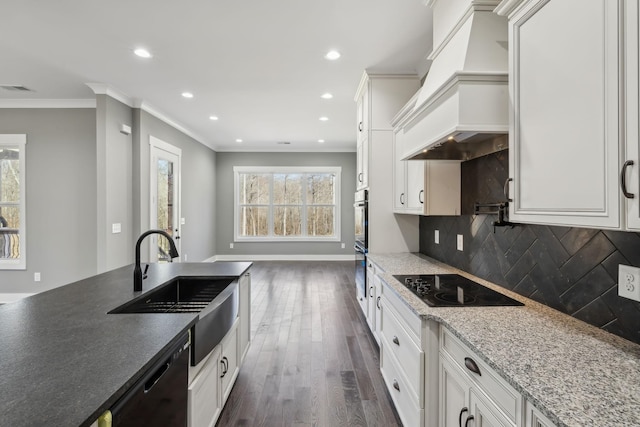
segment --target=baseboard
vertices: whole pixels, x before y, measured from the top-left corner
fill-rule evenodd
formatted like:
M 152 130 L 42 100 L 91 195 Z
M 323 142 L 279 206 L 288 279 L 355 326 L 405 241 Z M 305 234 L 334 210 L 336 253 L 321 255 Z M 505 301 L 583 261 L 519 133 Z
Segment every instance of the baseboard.
M 217 255 L 203 261 L 203 262 L 226 261 L 355 261 L 355 255 L 332 255 L 328 254 L 324 255 L 270 255 L 233 255 L 225 254 L 223 255 Z
M 10 303 L 24 298 L 35 294 L 33 293 L 0 293 L 0 304 Z

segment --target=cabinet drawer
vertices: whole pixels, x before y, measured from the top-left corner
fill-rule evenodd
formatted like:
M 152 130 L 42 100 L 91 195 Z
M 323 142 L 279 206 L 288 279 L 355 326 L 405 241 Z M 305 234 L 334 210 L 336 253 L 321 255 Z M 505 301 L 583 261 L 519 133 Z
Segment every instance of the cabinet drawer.
M 458 365 L 478 386 L 506 416 L 509 420 L 515 424 L 521 407 L 521 401 L 519 393 L 455 336 L 445 328 L 441 326 L 440 341 L 441 351 L 449 355 L 456 365 Z M 478 367 L 480 375 L 471 371 L 464 362 L 467 358 L 472 360 Z
M 389 351 L 384 343 L 381 348 L 380 361 L 380 367 L 382 375 L 403 425 L 408 426 L 423 426 L 424 410 L 420 408 L 419 404 L 414 393 L 410 389 L 403 375 L 397 365 L 397 360 L 394 360 L 394 356 Z
M 383 347 L 390 353 L 394 355 L 406 377 L 413 392 L 421 403 L 423 400 L 424 392 L 422 387 L 424 374 L 424 353 L 421 349 L 411 338 L 409 334 L 395 315 L 389 306 L 383 306 L 381 317 L 381 334 L 384 340 Z
M 391 307 L 397 318 L 401 320 L 402 323 L 410 334 L 415 343 L 419 343 L 422 332 L 422 321 L 400 298 L 383 280 L 381 280 L 382 284 L 381 291 L 383 305 Z
M 188 389 L 188 427 L 209 427 L 213 426 L 220 412 L 220 388 L 218 364 L 220 355 L 220 346 L 217 346 L 211 353 L 206 360 L 201 362 L 202 366 L 194 380 L 190 382 Z

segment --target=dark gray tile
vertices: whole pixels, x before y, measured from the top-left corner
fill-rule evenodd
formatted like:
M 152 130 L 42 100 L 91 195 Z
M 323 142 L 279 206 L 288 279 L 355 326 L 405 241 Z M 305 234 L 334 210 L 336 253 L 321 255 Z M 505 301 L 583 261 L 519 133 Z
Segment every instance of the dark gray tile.
M 611 311 L 601 298 L 598 298 L 587 305 L 580 310 L 574 313 L 574 317 L 596 326 L 602 327 L 616 319 L 615 315 Z
M 562 236 L 560 240 L 562 244 L 570 255 L 574 255 L 576 253 L 594 237 L 599 231 L 592 229 L 576 228 L 572 228 Z
M 513 266 L 509 272 L 505 276 L 506 281 L 514 286 L 520 283 L 523 278 L 528 275 L 531 270 L 536 264 L 534 259 L 530 253 L 526 252 Z
M 559 267 L 563 264 L 570 258 L 569 254 L 551 230 L 551 227 L 543 226 L 536 226 L 533 230 L 538 239 L 538 242 L 542 244 L 556 266 Z
M 613 231 L 603 231 L 604 234 L 611 242 L 632 265 L 640 266 L 640 235 L 636 233 Z
M 560 297 L 567 310 L 568 314 L 572 315 L 595 299 L 599 297 L 612 287 L 615 283 L 604 268 L 600 264 L 565 292 Z
M 622 255 L 619 251 L 615 251 L 608 257 L 603 261 L 601 265 L 606 269 L 611 278 L 615 281 L 617 281 L 618 273 L 618 268 L 619 264 L 630 265 L 629 261 L 625 258 Z
M 511 289 L 516 292 L 523 296 L 531 298 L 534 293 L 537 292 L 537 288 L 534 283 L 530 276 L 526 275 L 525 277 L 513 287 Z
M 565 276 L 569 277 L 573 283 L 578 280 L 603 261 L 616 250 L 609 240 L 602 233 L 598 233 L 562 266 L 561 270 Z

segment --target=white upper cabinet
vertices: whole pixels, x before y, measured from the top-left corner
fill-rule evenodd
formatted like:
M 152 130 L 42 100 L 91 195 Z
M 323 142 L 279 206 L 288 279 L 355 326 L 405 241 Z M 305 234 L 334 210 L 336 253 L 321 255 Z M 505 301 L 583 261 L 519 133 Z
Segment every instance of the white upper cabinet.
M 396 113 L 415 92 L 419 86 L 418 76 L 412 75 L 377 75 L 364 72 L 355 97 L 357 108 L 357 190 L 368 188 L 371 184 L 369 173 L 373 164 L 377 163 L 376 156 L 372 149 L 375 132 L 392 132 L 391 120 Z M 391 158 L 387 157 L 387 165 Z
M 621 28 L 619 20 L 622 3 L 616 0 L 566 0 L 560 1 L 538 0 L 505 0 L 497 8 L 497 13 L 509 16 L 509 89 L 511 102 L 509 139 L 510 191 L 509 219 L 515 222 L 551 224 L 616 229 L 625 227 L 624 205 L 619 184 L 625 148 L 620 125 L 623 118 L 621 107 Z M 627 186 L 637 191 L 637 163 L 636 159 L 635 183 Z

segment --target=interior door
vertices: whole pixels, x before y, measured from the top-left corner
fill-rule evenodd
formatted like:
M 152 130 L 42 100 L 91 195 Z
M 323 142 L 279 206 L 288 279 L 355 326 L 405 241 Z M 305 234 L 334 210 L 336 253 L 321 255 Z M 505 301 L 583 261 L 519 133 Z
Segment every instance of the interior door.
M 180 254 L 182 254 L 180 242 L 180 229 L 181 225 L 180 216 L 181 209 L 180 196 L 181 166 L 181 150 L 167 143 L 151 137 L 150 182 L 150 228 L 163 230 L 172 237 Z M 151 235 L 150 250 L 150 262 L 172 262 L 169 253 L 169 243 L 164 237 L 157 235 Z M 179 262 L 181 258 L 175 258 L 173 262 Z

